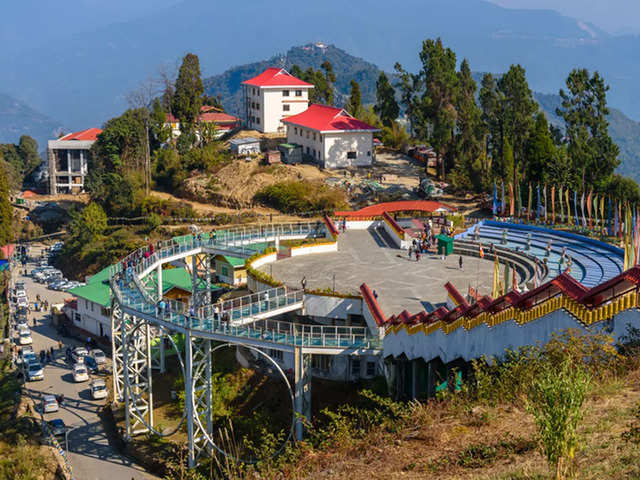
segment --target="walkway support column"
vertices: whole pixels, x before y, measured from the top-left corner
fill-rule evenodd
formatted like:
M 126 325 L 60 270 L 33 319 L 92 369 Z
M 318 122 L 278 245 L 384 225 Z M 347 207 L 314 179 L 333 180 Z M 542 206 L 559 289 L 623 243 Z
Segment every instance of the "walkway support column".
M 156 269 L 157 291 L 157 301 L 158 301 L 162 300 L 163 296 L 163 274 L 162 263 L 160 263 Z
M 192 345 L 192 339 L 190 331 L 188 329 L 185 334 L 185 403 L 187 428 L 188 464 L 189 468 L 194 468 L 196 465 L 196 457 L 194 445 L 194 413 L 193 382 L 192 378 L 193 370 Z
M 295 346 L 294 349 L 294 370 L 295 392 L 295 407 L 296 419 L 294 432 L 296 440 L 302 440 L 304 433 L 304 421 L 301 417 L 309 421 L 311 416 L 311 378 L 310 374 L 311 366 L 311 354 L 304 354 L 302 347 Z

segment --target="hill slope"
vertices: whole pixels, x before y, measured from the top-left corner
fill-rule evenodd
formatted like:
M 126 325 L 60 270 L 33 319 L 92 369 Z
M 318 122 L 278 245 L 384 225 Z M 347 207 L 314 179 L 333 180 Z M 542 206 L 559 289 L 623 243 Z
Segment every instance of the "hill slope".
M 326 59 L 332 63 L 337 78 L 335 86 L 336 90 L 336 104 L 343 105 L 347 100 L 350 88 L 349 83 L 352 78 L 359 82 L 361 87 L 363 103 L 375 103 L 375 83 L 381 70 L 373 64 L 352 55 L 332 45 L 310 44 L 291 48 L 284 54 L 276 55 L 268 59 L 232 68 L 219 75 L 204 79 L 205 91 L 210 95 L 220 96 L 222 103 L 228 111 L 237 115 L 241 114 L 241 82 L 260 73 L 266 68 L 272 66 L 282 66 L 289 69 L 294 63 L 304 69 L 311 67 L 317 70 Z M 640 123 L 632 120 L 619 110 L 613 108 L 609 117 L 611 137 L 620 146 L 620 157 L 622 162 L 618 169 L 619 173 L 631 177 L 640 183 Z M 561 126 L 564 122 L 554 113 L 561 104 L 559 95 L 534 92 L 535 98 L 551 123 Z M 474 72 L 474 78 L 479 84 L 482 74 Z
M 47 140 L 53 138 L 56 130 L 62 127 L 60 123 L 36 111 L 26 104 L 7 95 L 0 93 L 0 143 L 17 143 L 21 135 L 29 135 L 36 139 L 41 151 L 45 148 Z
M 126 107 L 125 94 L 147 77 L 155 75 L 160 64 L 173 64 L 189 50 L 201 57 L 203 73 L 210 74 L 224 71 L 228 66 L 252 62 L 297 45 L 324 39 L 341 46 L 359 57 L 370 59 L 387 71 L 397 60 L 412 70 L 417 66 L 419 49 L 423 39 L 439 36 L 462 57 L 471 58 L 471 67 L 478 71 L 505 71 L 511 63 L 520 62 L 526 67 L 533 88 L 539 91 L 555 92 L 573 66 L 597 67 L 611 85 L 611 104 L 623 108 L 630 116 L 640 119 L 640 96 L 635 94 L 640 75 L 640 63 L 635 61 L 640 47 L 640 37 L 614 37 L 555 12 L 505 9 L 481 0 L 406 0 L 401 6 L 384 0 L 371 0 L 365 3 L 330 0 L 302 4 L 288 0 L 273 2 L 212 2 L 208 0 L 185 0 L 166 8 L 149 9 L 143 18 L 91 30 L 11 56 L 4 62 L 0 90 L 27 102 L 38 110 L 63 118 L 71 128 L 78 129 L 100 124 Z

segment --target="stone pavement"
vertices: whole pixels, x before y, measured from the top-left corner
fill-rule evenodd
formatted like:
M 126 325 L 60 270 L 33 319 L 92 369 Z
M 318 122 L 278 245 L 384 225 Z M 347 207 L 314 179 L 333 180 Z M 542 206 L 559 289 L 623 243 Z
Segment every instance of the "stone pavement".
M 32 330 L 33 346 L 37 356 L 42 349 L 56 348 L 55 360 L 44 368 L 44 381 L 26 382 L 25 388 L 36 400 L 38 406 L 43 393 L 65 394 L 65 405 L 57 412 L 44 415 L 46 421 L 59 417 L 73 430 L 69 433 L 70 459 L 75 480 L 146 480 L 155 478 L 118 453 L 109 442 L 105 434 L 98 412 L 105 400 L 98 401 L 90 399 L 89 382 L 74 383 L 71 372 L 71 365 L 65 362 L 64 349 L 68 346 L 72 347 L 80 343 L 74 340 L 60 337 L 44 316 L 44 312 L 31 312 L 29 316 L 29 325 Z M 49 290 L 45 285 L 34 282 L 31 278 L 22 275 L 24 267 L 14 270 L 16 282 L 24 281 L 29 301 L 33 302 L 38 294 L 51 304 L 60 303 L 70 294 Z M 62 352 L 57 350 L 57 343 L 60 338 L 65 344 Z M 37 254 L 39 249 L 32 247 L 31 255 Z M 28 273 L 35 265 L 27 264 Z M 108 388 L 111 389 L 111 384 L 107 383 Z
M 335 274 L 335 289 L 339 292 L 350 292 L 359 293 L 359 286 L 364 283 L 377 292 L 380 305 L 386 317 L 406 310 L 413 314 L 424 310 L 431 311 L 446 302 L 447 293 L 443 286 L 448 280 L 465 296 L 469 287 L 478 288 L 481 294 L 491 294 L 494 265 L 492 261 L 463 256 L 463 270 L 458 267 L 459 255 L 452 255 L 443 260 L 435 254 L 424 255 L 418 263 L 413 256 L 409 261 L 407 250 L 398 249 L 385 237 L 372 230 L 353 230 L 340 234 L 338 252 L 324 253 L 288 258 L 263 266 L 259 270 L 272 274 L 274 278 L 284 281 L 287 285 L 299 288 L 302 277 L 306 276 L 308 289 L 333 288 Z

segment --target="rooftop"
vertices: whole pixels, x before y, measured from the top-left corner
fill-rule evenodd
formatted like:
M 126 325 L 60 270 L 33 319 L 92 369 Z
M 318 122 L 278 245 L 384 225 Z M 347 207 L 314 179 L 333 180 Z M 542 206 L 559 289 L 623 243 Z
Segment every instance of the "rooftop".
M 240 120 L 238 117 L 222 112 L 213 111 L 207 110 L 202 110 L 199 116 L 199 122 L 205 123 L 209 123 L 213 122 L 219 126 L 240 124 Z M 180 121 L 176 117 L 171 114 L 166 114 L 166 121 L 170 123 L 177 123 Z M 214 109 L 214 107 L 201 107 L 204 108 Z
M 253 137 L 247 137 L 243 138 L 240 138 L 232 139 L 229 144 L 238 145 L 242 145 L 254 143 L 259 143 L 259 140 Z
M 268 68 L 262 73 L 241 83 L 258 87 L 276 87 L 280 86 L 285 87 L 289 86 L 292 87 L 304 87 L 313 88 L 313 85 L 293 76 L 284 69 L 275 67 Z
M 58 139 L 60 141 L 93 141 L 97 140 L 97 136 L 102 133 L 102 130 L 98 128 L 89 128 L 81 131 L 70 133 Z
M 354 211 L 335 211 L 336 216 L 352 217 L 361 216 L 380 216 L 385 212 L 408 212 L 419 211 L 432 213 L 447 212 L 455 212 L 457 208 L 440 202 L 428 200 L 410 200 L 406 201 L 383 202 Z
M 343 109 L 325 105 L 311 104 L 308 109 L 301 113 L 284 118 L 282 122 L 322 132 L 361 131 L 378 131 L 379 129 L 357 119 L 352 116 Z

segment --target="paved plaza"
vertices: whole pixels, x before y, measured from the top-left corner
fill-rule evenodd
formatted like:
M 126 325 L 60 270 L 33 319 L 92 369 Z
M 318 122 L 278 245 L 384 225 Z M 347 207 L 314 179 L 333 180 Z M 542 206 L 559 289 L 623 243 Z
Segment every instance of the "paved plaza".
M 463 256 L 463 270 L 458 267 L 459 255 L 452 255 L 443 260 L 435 254 L 425 254 L 419 262 L 413 257 L 410 261 L 407 250 L 401 250 L 392 245 L 387 237 L 373 230 L 353 230 L 339 235 L 338 252 L 308 255 L 283 259 L 259 269 L 290 286 L 300 287 L 301 279 L 306 276 L 308 289 L 333 288 L 335 275 L 335 291 L 358 293 L 360 284 L 365 283 L 378 292 L 378 300 L 386 317 L 407 310 L 412 314 L 424 310 L 431 311 L 446 302 L 447 295 L 444 285 L 448 280 L 464 295 L 470 286 L 478 287 L 481 294 L 491 294 L 494 265 L 492 261 Z

